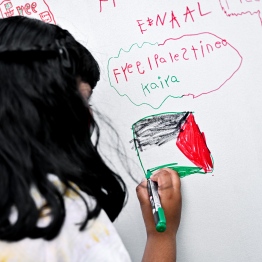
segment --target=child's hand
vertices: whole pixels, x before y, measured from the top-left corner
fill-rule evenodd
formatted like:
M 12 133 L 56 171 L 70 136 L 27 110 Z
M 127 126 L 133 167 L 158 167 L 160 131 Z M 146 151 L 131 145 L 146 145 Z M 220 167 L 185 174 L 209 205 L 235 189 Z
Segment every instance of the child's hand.
M 151 180 L 158 183 L 158 191 L 162 207 L 163 207 L 166 218 L 166 231 L 160 233 L 156 231 L 155 225 L 153 217 L 152 210 L 147 189 L 147 180 L 142 181 L 136 188 L 138 198 L 140 203 L 143 216 L 146 228 L 147 234 L 149 236 L 162 234 L 167 235 L 174 237 L 178 229 L 180 223 L 181 211 L 181 196 L 180 185 L 181 187 L 180 179 L 177 172 L 167 168 L 159 170 L 151 176 Z

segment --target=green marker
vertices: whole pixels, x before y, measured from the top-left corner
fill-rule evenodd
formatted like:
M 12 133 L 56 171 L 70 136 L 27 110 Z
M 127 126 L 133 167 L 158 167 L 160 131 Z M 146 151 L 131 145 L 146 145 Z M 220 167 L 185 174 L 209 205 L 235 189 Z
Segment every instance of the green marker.
M 148 191 L 152 209 L 153 214 L 156 227 L 156 230 L 159 232 L 164 232 L 166 229 L 166 220 L 163 208 L 162 208 L 160 200 L 158 193 L 158 187 L 157 183 L 148 178 L 147 182 Z

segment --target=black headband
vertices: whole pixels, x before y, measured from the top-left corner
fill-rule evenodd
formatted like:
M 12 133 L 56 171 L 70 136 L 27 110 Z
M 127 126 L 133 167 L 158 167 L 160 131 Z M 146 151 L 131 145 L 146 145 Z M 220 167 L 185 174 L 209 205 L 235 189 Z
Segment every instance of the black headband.
M 71 64 L 69 54 L 67 48 L 63 45 L 61 45 L 59 40 L 55 40 L 55 42 L 56 43 L 45 46 L 37 46 L 22 48 L 17 47 L 15 48 L 3 46 L 0 45 L 0 62 L 1 60 L 8 61 L 28 61 L 43 59 L 47 59 L 59 57 L 61 62 L 62 66 L 66 68 L 71 68 Z

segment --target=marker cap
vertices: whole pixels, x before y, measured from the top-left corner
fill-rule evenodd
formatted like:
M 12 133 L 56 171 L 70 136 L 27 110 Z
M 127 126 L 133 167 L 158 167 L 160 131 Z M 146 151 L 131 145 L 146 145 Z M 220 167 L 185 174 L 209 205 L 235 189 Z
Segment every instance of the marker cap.
M 161 207 L 162 208 L 158 208 L 159 221 L 158 222 L 156 225 L 156 230 L 159 232 L 164 232 L 166 229 L 166 220 L 163 208 Z

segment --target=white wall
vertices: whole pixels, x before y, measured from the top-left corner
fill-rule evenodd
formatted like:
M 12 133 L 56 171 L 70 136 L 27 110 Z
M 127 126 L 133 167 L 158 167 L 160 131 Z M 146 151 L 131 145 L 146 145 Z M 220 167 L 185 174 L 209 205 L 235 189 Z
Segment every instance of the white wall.
M 178 262 L 262 262 L 262 199 L 261 195 L 262 177 L 261 167 L 262 159 L 261 89 L 262 47 L 262 23 L 257 11 L 262 9 L 262 1 L 232 0 L 188 0 L 184 1 L 152 0 L 110 0 L 101 2 L 102 8 L 100 13 L 100 0 L 86 0 L 68 1 L 46 0 L 57 24 L 68 29 L 83 43 L 87 46 L 101 64 L 101 80 L 94 93 L 93 103 L 111 118 L 122 139 L 128 155 L 139 166 L 136 154 L 129 142 L 132 138 L 131 126 L 138 120 L 149 115 L 165 112 L 193 111 L 199 127 L 205 134 L 207 143 L 214 160 L 214 172 L 206 175 L 196 174 L 182 178 L 183 207 L 181 224 L 178 234 Z M 140 261 L 145 243 L 145 232 L 138 202 L 135 193 L 135 184 L 128 176 L 124 175 L 130 193 L 129 202 L 115 224 L 134 261 Z M 128 82 L 124 81 L 123 74 L 119 76 L 119 84 L 114 82 L 113 69 L 123 65 L 127 62 L 134 63 L 153 55 L 157 52 L 163 54 L 186 47 L 198 46 L 197 61 L 189 49 L 187 54 L 191 56 L 189 61 L 181 59 L 175 66 L 170 61 L 151 71 L 145 66 L 146 72 L 142 75 L 134 71 L 128 75 Z M 175 74 L 181 82 L 169 89 L 155 90 L 147 97 L 141 93 L 141 83 L 154 82 L 157 77 Z M 205 58 L 200 52 L 202 43 L 214 44 L 219 38 L 227 40 L 228 45 L 215 50 L 212 54 L 205 53 Z M 168 38 L 174 38 L 171 46 L 153 47 L 146 43 L 142 49 L 135 46 L 129 50 L 132 45 L 136 43 L 140 46 L 145 42 L 162 44 Z M 165 24 L 147 26 L 145 21 L 148 17 L 154 19 L 159 15 L 163 18 L 166 11 Z M 188 93 L 197 94 L 207 93 L 195 98 L 191 96 L 179 98 L 169 98 L 162 102 L 168 95 L 177 96 Z M 109 58 L 118 56 L 120 48 L 129 52 L 122 52 L 119 59 L 112 59 L 112 67 L 107 68 Z M 143 175 L 142 169 L 135 167 L 135 177 L 141 179 Z M 112 85 L 116 86 L 119 93 L 128 95 L 132 102 L 125 96 L 120 96 L 109 83 L 108 70 Z M 180 26 L 174 20 L 174 29 L 170 23 L 172 10 Z M 148 29 L 141 33 L 137 20 L 143 20 L 142 30 Z M 193 22 L 191 15 L 185 16 L 187 6 L 192 11 Z

